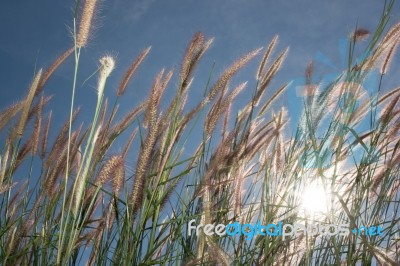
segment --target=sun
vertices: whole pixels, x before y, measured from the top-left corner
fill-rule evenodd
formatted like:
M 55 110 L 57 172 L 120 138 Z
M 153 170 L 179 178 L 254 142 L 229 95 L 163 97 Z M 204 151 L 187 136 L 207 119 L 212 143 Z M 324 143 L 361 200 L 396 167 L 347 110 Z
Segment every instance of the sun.
M 314 181 L 307 184 L 303 191 L 301 203 L 301 208 L 305 213 L 306 215 L 313 216 L 320 214 L 328 213 L 328 205 L 329 199 L 328 194 L 323 185 L 321 181 Z

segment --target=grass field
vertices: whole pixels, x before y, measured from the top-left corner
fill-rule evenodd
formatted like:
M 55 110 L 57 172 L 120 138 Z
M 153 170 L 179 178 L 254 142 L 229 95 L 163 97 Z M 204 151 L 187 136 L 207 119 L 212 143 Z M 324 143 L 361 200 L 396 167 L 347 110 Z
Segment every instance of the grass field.
M 97 9 L 97 0 L 87 0 L 76 5 L 77 14 L 73 19 L 73 41 L 70 48 L 59 56 L 50 66 L 37 70 L 26 95 L 0 112 L 0 261 L 2 265 L 290 265 L 399 265 L 400 173 L 400 87 L 390 88 L 383 87 L 383 81 L 391 78 L 391 68 L 398 68 L 392 61 L 400 40 L 400 23 L 387 27 L 394 1 L 387 1 L 379 23 L 373 32 L 356 27 L 348 39 L 347 64 L 330 84 L 315 82 L 313 62 L 305 68 L 302 96 L 299 100 L 300 120 L 294 121 L 279 100 L 290 84 L 290 80 L 275 89 L 271 83 L 289 55 L 289 48 L 281 47 L 276 36 L 265 47 L 248 52 L 229 65 L 218 78 L 211 69 L 202 97 L 194 104 L 187 104 L 196 67 L 215 40 L 199 32 L 189 41 L 178 69 L 162 69 L 156 74 L 146 100 L 123 113 L 119 104 L 135 75 L 151 51 L 150 47 L 140 51 L 121 79 L 114 102 L 105 97 L 109 79 L 115 70 L 116 59 L 112 55 L 101 56 L 95 75 L 97 79 L 97 104 L 90 119 L 77 124 L 80 114 L 75 95 L 82 52 L 90 40 L 93 16 Z M 46 90 L 46 83 L 67 58 L 74 60 L 69 117 L 60 129 L 52 125 L 59 118 L 54 116 L 48 105 L 52 98 Z M 249 226 L 239 235 L 207 235 L 205 227 L 196 234 L 187 227 L 193 219 L 195 224 L 298 224 L 300 231 L 286 237 L 255 234 Z M 249 62 L 256 62 L 258 67 L 248 79 L 254 86 L 232 80 Z M 300 229 L 311 225 L 346 225 L 349 231 L 342 235 L 328 229 L 313 233 Z M 380 82 L 373 89 L 367 81 L 372 73 L 378 74 Z M 250 101 L 237 103 L 241 95 L 251 95 Z M 164 97 L 168 88 L 173 88 L 175 94 Z M 122 147 L 118 153 L 113 152 L 115 146 Z

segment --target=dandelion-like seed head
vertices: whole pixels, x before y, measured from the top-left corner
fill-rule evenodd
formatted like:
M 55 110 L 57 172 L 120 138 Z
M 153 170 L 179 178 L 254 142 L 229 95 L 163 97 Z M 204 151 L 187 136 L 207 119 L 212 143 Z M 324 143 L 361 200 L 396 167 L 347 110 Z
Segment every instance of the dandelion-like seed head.
M 115 66 L 115 61 L 113 57 L 111 56 L 105 56 L 101 58 L 100 59 L 99 61 L 101 65 L 101 75 L 104 75 L 104 77 L 108 77 L 113 70 Z
M 113 70 L 115 66 L 115 61 L 113 57 L 111 56 L 103 56 L 99 61 L 101 65 L 100 66 L 100 72 L 98 84 L 98 99 L 102 99 L 101 98 L 103 94 L 106 80 Z

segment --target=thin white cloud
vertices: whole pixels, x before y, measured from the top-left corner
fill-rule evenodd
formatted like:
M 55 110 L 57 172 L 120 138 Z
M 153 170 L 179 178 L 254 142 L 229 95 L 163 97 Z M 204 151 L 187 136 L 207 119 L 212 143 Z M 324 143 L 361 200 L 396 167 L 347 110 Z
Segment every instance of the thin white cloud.
M 155 1 L 156 0 L 135 0 L 129 3 L 126 2 L 128 1 L 117 0 L 119 1 L 115 1 L 114 9 L 118 10 L 121 15 L 122 19 L 129 23 L 136 22 L 140 20 L 144 14 L 146 14 L 149 9 Z

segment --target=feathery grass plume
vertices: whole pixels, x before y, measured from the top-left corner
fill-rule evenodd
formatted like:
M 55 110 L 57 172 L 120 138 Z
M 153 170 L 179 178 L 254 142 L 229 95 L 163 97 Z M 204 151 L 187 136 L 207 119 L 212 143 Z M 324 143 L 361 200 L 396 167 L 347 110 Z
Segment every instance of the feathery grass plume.
M 398 39 L 400 36 L 400 23 L 397 23 L 390 29 L 384 37 L 381 43 L 380 42 L 380 46 L 388 47 L 393 44 L 393 43 L 398 41 Z
M 162 92 L 161 85 L 165 69 L 162 69 L 158 74 L 156 77 L 151 89 L 150 94 L 146 102 L 146 109 L 145 111 L 143 124 L 144 128 L 146 128 L 150 125 L 154 124 L 154 122 L 156 118 L 158 105 L 162 95 L 158 92 Z
M 349 121 L 358 121 L 368 113 L 369 109 L 368 109 L 371 103 L 369 98 L 368 97 L 360 104 L 359 108 L 354 111 L 356 112 L 352 112 Z M 399 88 L 394 89 L 379 97 L 377 104 L 379 106 L 385 102 L 386 101 L 395 97 L 399 94 L 400 90 L 400 86 Z M 334 103 L 336 101 L 333 101 L 333 105 Z
M 181 259 L 190 264 L 255 265 L 339 264 L 346 256 L 346 262 L 389 264 L 393 260 L 398 243 L 397 226 L 390 212 L 398 203 L 400 148 L 400 130 L 399 88 L 377 97 L 375 102 L 367 101 L 355 84 L 363 84 L 367 77 L 358 70 L 351 70 L 347 80 L 342 74 L 330 85 L 318 84 L 318 93 L 299 122 L 302 127 L 290 139 L 286 140 L 284 130 L 288 120 L 284 110 L 274 114 L 271 108 L 272 104 L 287 88 L 287 83 L 265 100 L 264 91 L 282 63 L 285 52 L 273 56 L 279 38 L 272 39 L 257 69 L 255 94 L 232 122 L 229 117 L 229 109 L 240 89 L 231 91 L 230 81 L 237 70 L 233 67 L 225 69 L 194 109 L 185 114 L 183 110 L 188 94 L 189 83 L 194 79 L 194 68 L 208 45 L 204 37 L 195 35 L 186 52 L 178 78 L 178 89 L 165 113 L 162 107 L 162 95 L 172 74 L 160 73 L 150 90 L 148 98 L 126 113 L 120 121 L 115 121 L 118 102 L 108 117 L 107 100 L 102 92 L 105 83 L 99 77 L 99 99 L 91 126 L 69 132 L 68 124 L 52 137 L 51 112 L 46 121 L 37 121 L 44 109 L 45 96 L 32 101 L 21 143 L 10 137 L 0 152 L 0 192 L 17 177 L 11 170 L 7 176 L 5 171 L 34 146 L 39 134 L 42 139 L 40 155 L 42 159 L 41 169 L 36 168 L 37 160 L 32 160 L 29 183 L 37 181 L 38 185 L 15 195 L 15 188 L 0 196 L 4 203 L 0 212 L 5 218 L 0 230 L 6 262 L 0 254 L 0 263 L 14 265 L 34 263 L 39 260 L 46 264 L 65 264 L 88 260 L 88 264 L 102 264 L 109 259 L 119 265 L 179 264 Z M 315 221 L 316 217 L 302 217 L 297 206 L 302 196 L 298 188 L 316 177 L 326 181 L 330 189 L 338 194 L 330 212 L 320 222 L 346 223 L 357 224 L 366 216 L 366 224 L 385 224 L 385 235 L 382 239 L 372 238 L 375 249 L 370 249 L 362 238 L 340 237 L 332 242 L 332 237 L 319 235 L 310 237 L 304 235 L 285 239 L 254 237 L 250 242 L 244 237 L 207 237 L 202 229 L 197 236 L 187 234 L 185 222 L 195 219 L 202 224 L 228 224 L 235 221 L 242 223 L 281 221 L 290 224 Z M 388 36 L 388 44 L 376 46 L 387 20 L 381 22 L 367 49 L 371 58 L 356 60 L 362 69 L 372 57 L 376 67 L 389 54 L 396 35 Z M 328 157 L 333 168 L 309 169 L 301 161 L 304 152 L 319 151 L 318 155 L 305 156 L 308 163 L 320 157 Z M 137 162 L 132 168 L 132 187 L 125 190 L 125 162 L 132 153 Z M 356 102 L 355 112 L 345 114 L 338 104 L 344 92 L 352 92 L 348 106 Z M 23 110 L 25 102 L 19 108 L 13 107 L 0 116 L 0 126 L 4 117 L 12 116 L 2 129 L 9 127 Z M 140 135 L 140 149 L 135 151 L 130 148 L 141 125 L 143 119 L 147 127 Z M 335 138 L 335 133 L 344 128 L 334 120 L 339 117 L 349 129 L 356 124 L 351 133 Z M 116 155 L 107 155 L 109 149 L 118 141 L 122 141 L 122 151 Z M 375 153 L 363 146 L 375 147 L 380 160 L 369 163 Z M 81 165 L 79 148 L 84 142 L 86 147 Z M 134 126 L 128 137 L 120 136 L 129 126 Z M 129 76 L 124 87 L 115 92 L 122 95 L 129 84 Z M 215 130 L 223 118 L 221 138 Z M 309 67 L 306 76 L 307 84 L 311 84 L 311 72 Z M 56 139 L 52 149 L 46 145 L 54 136 Z M 27 160 L 18 169 L 29 168 L 31 162 Z M 62 182 L 64 177 L 73 179 L 74 184 Z M 335 88 L 338 94 L 336 98 L 329 99 Z M 349 50 L 349 66 L 354 65 L 351 54 Z M 193 145 L 194 151 L 191 155 L 186 148 Z M 33 130 L 28 131 L 31 122 L 35 122 Z M 254 105 L 261 102 L 259 110 L 255 110 Z M 137 119 L 143 110 L 145 118 Z M 325 156 L 325 149 L 333 152 Z M 66 160 L 70 165 L 67 173 Z M 71 152 L 67 158 L 67 147 Z M 30 133 L 34 140 L 29 142 Z M 206 107 L 205 113 L 199 114 Z
M 382 181 L 387 174 L 390 170 L 390 168 L 386 165 L 385 164 L 382 168 L 374 173 L 374 177 L 373 177 L 371 189 L 372 189 L 371 193 L 377 193 L 379 187 L 382 182 Z
M 377 191 L 377 190 L 379 186 L 382 182 L 385 177 L 387 177 L 390 172 L 396 165 L 400 164 L 400 153 L 396 153 L 398 154 L 392 156 L 388 162 L 384 164 L 382 168 L 379 172 L 375 173 L 373 178 L 372 185 L 371 187 L 373 191 Z
M 32 106 L 28 114 L 27 122 L 29 122 L 37 113 L 40 107 L 43 111 L 43 109 L 50 101 L 53 97 L 54 96 L 48 96 L 44 97 L 43 101 L 38 101 L 40 102 Z
M 43 134 L 41 140 L 41 146 L 40 157 L 42 160 L 44 159 L 46 155 L 46 151 L 48 138 L 50 126 L 51 121 L 52 117 L 52 111 L 50 111 L 49 116 L 48 114 L 47 120 L 45 125 Z
M 256 77 L 258 81 L 262 81 L 261 80 L 263 73 L 265 67 L 268 62 L 268 60 L 272 53 L 275 47 L 279 40 L 279 36 L 277 35 L 276 34 L 268 46 L 260 63 L 257 71 L 257 75 Z
M 0 113 L 0 130 L 8 124 L 22 109 L 24 105 L 24 101 L 20 101 L 8 107 Z
M 109 179 L 110 178 L 114 177 L 115 179 L 117 169 L 121 167 L 122 164 L 123 166 L 123 157 L 120 155 L 114 155 L 104 164 L 95 180 L 95 185 L 99 187 L 103 186 Z
M 135 107 L 122 118 L 122 120 L 118 122 L 110 129 L 110 133 L 109 134 L 110 138 L 113 137 L 120 135 L 128 126 L 130 126 L 140 113 L 142 113 L 147 105 L 146 103 L 141 103 L 139 106 Z
M 368 114 L 371 104 L 369 97 L 366 97 L 366 99 L 362 101 L 360 105 L 352 112 L 351 113 L 348 120 L 351 121 L 353 121 L 354 124 L 357 123 L 363 119 L 361 118 L 364 118 L 366 114 Z M 363 100 L 361 98 L 361 96 L 359 100 Z M 332 107 L 335 108 L 335 106 Z M 333 104 L 335 104 L 334 102 Z
M 397 266 L 398 264 L 396 261 L 396 256 L 399 255 L 393 252 L 389 252 L 386 250 L 385 249 L 367 244 L 368 249 L 373 255 L 376 259 L 380 265 L 384 265 Z
M 180 73 L 180 83 L 182 92 L 184 92 L 189 86 L 190 81 L 195 68 L 198 63 L 201 59 L 204 54 L 212 44 L 214 39 L 210 39 L 205 42 L 204 34 L 198 31 L 193 37 L 189 44 L 187 48 L 183 59 L 181 68 Z
M 393 113 L 395 107 L 398 101 L 399 101 L 400 95 L 397 95 L 397 97 L 393 98 L 391 102 L 387 105 L 383 111 L 382 115 L 381 116 L 382 126 L 385 127 L 387 126 L 393 117 L 394 114 Z
M 49 195 L 53 195 L 56 190 L 56 183 L 57 179 L 65 169 L 66 165 L 65 163 L 67 159 L 67 143 L 65 140 L 60 147 L 57 153 L 57 157 L 51 160 L 47 167 L 49 173 L 46 178 L 43 184 L 44 191 Z M 79 127 L 76 131 L 72 132 L 71 139 L 70 143 L 73 148 L 71 150 L 71 155 L 70 160 L 73 160 L 77 151 L 79 144 L 79 142 L 77 143 L 78 138 L 82 127 Z
M 210 130 L 210 124 L 211 126 L 211 127 L 215 127 L 218 120 L 225 110 L 221 110 L 220 108 L 223 103 L 224 103 L 224 99 L 226 99 L 229 97 L 225 97 L 226 91 L 227 90 L 220 92 L 219 96 L 215 102 L 210 109 L 207 115 L 205 123 L 205 128 L 206 136 L 208 137 L 210 132 L 213 130 Z
M 284 107 L 282 107 L 278 115 L 273 114 L 273 118 L 275 134 L 277 136 L 281 136 L 282 131 L 284 127 L 288 120 L 287 115 L 288 117 L 288 113 L 286 108 Z
M 391 98 L 392 97 L 393 97 L 399 93 L 400 93 L 400 87 L 397 88 L 392 90 L 386 93 L 386 94 L 379 98 L 378 103 L 379 104 L 380 104 L 385 101 Z
M 237 159 L 237 154 L 231 147 L 233 141 L 237 134 L 239 130 L 236 126 L 227 136 L 224 140 L 220 142 L 211 157 L 210 162 L 206 170 L 207 170 L 205 174 L 203 179 L 203 183 L 198 194 L 199 196 L 206 193 L 210 187 L 211 183 L 211 178 L 220 170 L 224 169 L 228 164 L 230 159 Z
M 186 49 L 184 57 L 182 63 L 180 74 L 181 83 L 184 88 L 185 84 L 185 80 L 186 81 L 190 78 L 189 75 L 191 67 L 192 64 L 197 62 L 193 62 L 193 58 L 195 54 L 199 52 L 204 42 L 204 35 L 202 32 L 198 32 L 196 33 L 195 33 Z
M 76 40 L 76 44 L 78 48 L 84 47 L 87 45 L 89 38 L 90 31 L 92 27 L 93 19 L 96 10 L 97 0 L 85 0 L 83 6 L 80 23 L 79 24 L 79 28 Z
M 244 150 L 241 150 L 241 159 L 248 158 L 253 158 L 260 150 L 264 149 L 268 149 L 274 138 L 274 133 L 270 130 L 266 130 L 262 133 L 264 134 L 259 134 L 256 139 L 249 142 L 247 146 L 243 146 Z
M 312 79 L 314 71 L 314 61 L 313 63 L 312 61 L 308 63 L 306 68 L 305 75 L 307 88 L 307 95 L 313 95 L 312 93 L 308 91 L 309 90 L 308 85 L 309 87 L 312 83 Z
M 41 78 L 42 73 L 42 69 L 40 69 L 36 75 L 32 83 L 27 97 L 24 102 L 24 105 L 21 116 L 18 126 L 16 130 L 16 134 L 20 137 L 21 137 L 25 128 L 27 121 L 30 108 L 32 104 L 33 99 L 35 95 L 35 93 L 38 87 L 39 82 Z
M 240 152 L 240 158 L 243 159 L 246 157 L 251 158 L 262 148 L 267 149 L 269 145 L 272 141 L 274 137 L 274 133 L 272 129 L 268 127 L 261 131 L 260 131 L 256 134 L 251 134 L 256 131 L 254 130 L 257 128 L 253 127 L 252 126 L 249 130 L 249 137 L 248 137 L 250 141 L 248 143 L 244 142 L 243 143 L 243 148 L 245 149 Z
M 259 48 L 247 54 L 236 61 L 227 69 L 223 73 L 207 95 L 200 103 L 186 114 L 183 119 L 181 123 L 181 131 L 185 127 L 190 120 L 205 106 L 216 97 L 218 93 L 222 90 L 223 95 L 229 81 L 233 76 L 235 74 L 243 67 L 252 59 L 257 55 L 262 48 Z
M 135 171 L 135 178 L 133 184 L 133 189 L 129 197 L 129 204 L 132 205 L 132 211 L 134 215 L 139 209 L 143 199 L 144 192 L 146 180 L 145 179 L 148 168 L 151 161 L 151 156 L 157 139 L 159 127 L 158 126 L 160 122 L 160 118 L 157 118 L 154 123 L 150 124 L 149 131 L 141 149 L 139 155 Z
M 8 234 L 6 239 L 8 239 L 7 244 L 6 251 L 7 257 L 6 257 L 7 259 L 9 255 L 15 251 L 16 247 L 16 239 L 17 231 L 18 227 L 16 225 L 12 225 L 10 229 L 9 230 L 10 233 Z
M 163 79 L 164 73 L 164 69 L 162 69 L 157 76 L 154 83 L 148 99 L 147 102 L 147 106 L 144 119 L 143 126 L 146 128 L 150 125 L 154 124 L 156 117 L 160 101 L 163 94 L 173 74 L 172 70 L 168 72 L 164 78 Z
M 286 90 L 289 86 L 292 83 L 287 83 L 280 87 L 269 99 L 264 105 L 260 108 L 259 115 L 260 116 L 264 115 L 268 109 L 274 102 L 277 98 L 278 99 L 281 94 L 286 91 Z
M 281 52 L 274 62 L 272 64 L 270 68 L 266 72 L 262 78 L 258 88 L 256 96 L 254 97 L 254 101 L 253 101 L 255 106 L 258 106 L 260 100 L 267 87 L 270 83 L 273 77 L 274 77 L 281 67 L 289 51 L 289 48 L 287 48 L 282 52 Z
M 231 265 L 229 262 L 227 254 L 215 243 L 211 240 L 210 239 L 207 243 L 209 247 L 209 252 L 210 256 L 214 262 L 218 263 L 218 265 L 227 266 Z
M 221 133 L 222 139 L 226 139 L 225 138 L 228 132 L 228 126 L 231 114 L 232 104 L 233 103 L 229 103 L 226 112 L 225 110 L 225 115 L 224 117 L 222 129 L 221 128 Z
M 233 92 L 231 94 L 224 98 L 223 97 L 222 93 L 220 100 L 215 103 L 210 110 L 207 116 L 207 118 L 205 122 L 205 129 L 206 137 L 208 138 L 211 134 L 215 128 L 217 123 L 221 116 L 227 109 L 229 106 L 240 92 L 246 87 L 247 83 L 246 81 L 235 88 Z
M 117 96 L 119 96 L 123 95 L 129 82 L 141 64 L 147 56 L 151 49 L 151 46 L 141 52 L 138 56 L 133 62 L 125 74 L 118 88 Z
M 111 56 L 105 56 L 101 58 L 100 59 L 99 61 L 101 65 L 100 67 L 100 71 L 98 83 L 98 101 L 103 96 L 105 85 L 105 83 L 107 79 L 113 70 L 115 66 L 115 61 L 113 57 Z
M 71 120 L 72 124 L 76 119 L 79 113 L 80 109 L 81 108 L 77 108 L 73 113 L 72 117 L 71 118 L 66 120 L 55 141 L 46 160 L 44 164 L 44 168 L 48 168 L 51 163 L 56 160 L 56 159 L 65 146 L 67 142 L 68 135 L 67 134 L 69 129 L 70 121 Z M 42 148 L 43 147 L 44 149 L 42 149 L 42 153 L 45 153 L 45 146 L 44 148 L 43 145 L 47 143 L 47 137 L 45 141 L 42 141 Z M 50 119 L 48 120 L 49 122 L 51 118 L 51 113 L 49 116 Z M 48 134 L 44 134 L 45 137 Z M 50 121 L 49 123 L 50 126 Z
M 173 69 L 169 71 L 164 78 L 161 83 L 162 91 L 161 95 L 163 93 L 169 82 L 173 75 L 174 71 Z M 160 101 L 161 96 L 158 96 L 158 101 Z
M 114 195 L 118 196 L 119 192 L 121 189 L 125 179 L 125 157 L 122 157 L 122 161 L 119 165 L 115 172 L 114 178 L 112 183 L 113 193 Z
M 162 132 L 160 132 L 160 137 L 159 150 L 164 152 L 163 153 L 164 158 L 163 159 L 159 161 L 157 169 L 163 169 L 164 160 L 165 162 L 165 157 L 169 157 L 170 151 L 172 144 L 177 138 L 176 132 L 177 131 L 173 132 L 172 138 L 170 133 L 173 125 L 170 123 L 166 121 L 170 121 L 165 118 L 165 114 L 161 119 L 162 123 L 161 121 L 160 127 L 162 128 Z
M 244 166 L 243 164 L 239 164 L 239 166 L 236 166 L 232 173 L 233 179 L 234 177 L 233 194 L 232 192 L 233 197 L 234 205 L 233 203 L 234 209 L 234 213 L 235 217 L 239 217 L 241 212 L 242 204 L 242 197 L 244 176 Z
M 33 146 L 32 151 L 32 155 L 34 155 L 37 153 L 39 145 L 40 140 L 40 136 L 42 124 L 42 108 L 44 99 L 43 95 L 40 100 L 39 107 L 39 109 L 37 113 L 34 129 Z
M 16 182 L 12 183 L 3 185 L 0 184 L 0 195 L 9 190 L 15 187 L 18 183 Z
M 380 42 L 376 48 L 373 54 L 363 62 L 362 69 L 369 70 L 376 66 L 377 62 L 378 64 L 381 59 L 382 61 L 382 56 L 383 56 L 387 55 L 388 51 L 392 46 L 393 45 L 399 41 L 400 33 L 400 23 L 398 23 L 392 27 L 386 34 L 382 40 Z
M 74 47 L 72 47 L 67 50 L 54 61 L 52 65 L 45 71 L 39 83 L 38 88 L 35 95 L 38 95 L 43 89 L 49 79 L 58 68 L 74 51 Z
M 400 180 L 395 180 L 393 184 L 389 190 L 386 194 L 389 199 L 394 199 L 396 197 L 397 193 L 400 189 Z M 398 238 L 397 243 L 397 245 L 400 244 Z
M 90 187 L 85 194 L 84 205 L 88 206 L 92 197 L 95 196 L 96 191 L 100 190 L 103 185 L 111 180 L 112 180 L 113 186 L 113 191 L 118 192 L 120 188 L 122 183 L 121 178 L 125 177 L 121 175 L 125 172 L 121 172 L 121 168 L 124 169 L 124 158 L 120 155 L 114 155 L 102 166 L 100 172 L 96 177 L 94 181 L 94 187 Z M 92 208 L 93 211 L 96 208 Z M 116 183 L 118 187 L 115 186 Z
M 398 38 L 398 41 L 392 44 L 388 51 L 386 56 L 380 69 L 380 73 L 383 75 L 385 75 L 387 72 L 390 66 L 392 60 L 395 55 L 396 50 L 400 40 L 400 38 Z
M 1 157 L 0 168 L 0 186 L 2 186 L 6 172 L 8 161 L 8 159 L 10 155 L 11 149 L 10 141 L 11 140 L 7 139 L 5 144 L 6 148 L 4 155 Z
M 398 135 L 399 135 L 400 127 L 400 119 L 395 119 L 397 120 L 393 122 L 394 126 L 391 126 L 387 134 L 388 139 L 392 142 L 391 143 L 395 141 L 396 140 Z
M 33 148 L 34 140 L 35 136 L 35 132 L 32 132 L 22 147 L 19 151 L 16 158 L 15 163 L 7 170 L 8 174 L 6 175 L 11 175 L 11 173 L 17 169 L 22 163 L 25 158 L 30 152 L 33 154 L 32 150 Z
M 208 103 L 209 102 L 216 96 L 218 92 L 222 90 L 223 91 L 225 90 L 228 83 L 233 76 L 235 74 L 260 52 L 262 48 L 258 48 L 247 54 L 242 57 L 236 61 L 227 69 L 223 73 L 218 80 L 214 85 L 204 100 L 203 99 L 204 104 Z

